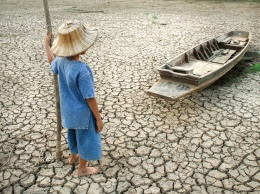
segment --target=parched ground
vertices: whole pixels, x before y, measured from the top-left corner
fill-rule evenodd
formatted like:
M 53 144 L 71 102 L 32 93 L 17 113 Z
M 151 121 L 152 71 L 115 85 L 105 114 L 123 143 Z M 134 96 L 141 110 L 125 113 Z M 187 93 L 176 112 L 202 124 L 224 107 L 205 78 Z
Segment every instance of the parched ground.
M 49 3 L 53 27 L 55 31 L 64 21 L 73 18 L 83 21 L 90 21 L 100 29 L 99 39 L 84 58 L 94 72 L 97 96 L 105 123 L 105 129 L 102 133 L 103 147 L 102 170 L 100 174 L 78 179 L 74 174 L 78 167 L 66 164 L 69 153 L 66 138 L 66 130 L 62 130 L 62 160 L 55 163 L 56 118 L 53 79 L 43 48 L 43 40 L 45 32 L 45 19 L 42 1 L 26 0 L 0 0 L 0 109 L 0 193 L 6 194 L 15 193 L 86 193 L 90 194 L 97 193 L 157 194 L 162 193 L 260 193 L 260 74 L 241 75 L 239 81 L 228 81 L 230 76 L 233 80 L 242 73 L 242 69 L 260 61 L 260 3 L 245 2 L 223 2 L 163 0 L 153 1 L 129 0 L 98 0 L 94 1 L 78 0 L 50 0 Z M 188 49 L 220 34 L 232 30 L 242 30 L 251 31 L 253 36 L 249 53 L 228 75 L 206 89 L 187 97 L 174 101 L 168 101 L 148 96 L 146 92 L 159 78 L 156 68 Z M 96 160 L 90 165 L 97 165 Z

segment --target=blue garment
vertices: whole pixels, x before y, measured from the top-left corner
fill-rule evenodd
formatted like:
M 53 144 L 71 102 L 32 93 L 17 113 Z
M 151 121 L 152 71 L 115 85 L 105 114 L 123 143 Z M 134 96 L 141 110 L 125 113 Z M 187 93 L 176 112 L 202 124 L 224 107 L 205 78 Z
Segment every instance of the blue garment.
M 62 126 L 68 129 L 88 129 L 90 121 L 90 117 L 91 111 L 85 99 L 91 98 L 95 98 L 94 80 L 92 72 L 89 66 L 85 63 L 81 61 L 76 61 L 69 58 L 60 57 L 56 57 L 52 63 L 51 68 L 54 74 L 58 74 L 59 76 L 60 102 L 61 106 Z
M 68 129 L 68 133 L 67 135 L 69 148 L 71 153 L 74 154 L 78 154 L 82 159 L 87 160 L 97 160 L 101 159 L 102 155 L 102 151 L 101 136 L 97 131 L 96 121 L 94 116 L 91 112 L 89 127 L 89 130 L 79 129 Z

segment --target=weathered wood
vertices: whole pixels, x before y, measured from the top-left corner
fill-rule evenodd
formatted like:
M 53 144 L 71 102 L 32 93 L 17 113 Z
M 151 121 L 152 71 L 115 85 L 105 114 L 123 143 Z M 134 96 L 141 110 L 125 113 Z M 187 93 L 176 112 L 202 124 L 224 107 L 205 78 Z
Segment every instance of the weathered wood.
M 56 134 L 56 160 L 59 161 L 60 161 L 61 157 L 61 121 L 60 104 L 59 89 L 58 80 L 58 76 L 54 74 L 53 76 L 54 82 L 55 95 L 56 103 L 56 109 L 57 125 Z M 47 33 L 51 33 L 52 31 L 51 20 L 49 11 L 48 0 L 43 0 L 46 21 Z M 51 39 L 50 47 L 52 44 L 53 39 Z
M 173 100 L 178 98 L 184 96 L 188 95 L 192 93 L 203 89 L 211 84 L 221 77 L 237 64 L 241 59 L 247 51 L 249 47 L 249 43 L 251 39 L 251 33 L 243 31 L 233 31 L 228 33 L 207 41 L 195 47 L 176 57 L 169 63 L 158 68 L 161 78 L 158 82 L 151 87 L 147 92 L 150 95 Z M 231 42 L 237 40 L 244 43 L 244 46 L 233 44 Z M 222 43 L 224 42 L 222 41 L 228 38 L 230 40 L 229 44 Z M 241 41 L 243 40 L 248 40 L 245 42 Z M 190 69 L 193 71 L 187 71 Z
M 43 0 L 44 8 L 45 12 L 45 16 L 46 22 L 47 33 L 51 33 L 52 31 L 51 20 L 49 11 L 48 0 Z M 52 45 L 52 40 L 51 43 Z
M 178 73 L 187 74 L 192 73 L 193 69 L 189 68 L 182 67 L 176 66 L 175 66 L 171 68 L 171 70 Z
M 235 50 L 231 50 L 225 49 L 228 50 L 227 53 L 224 53 L 225 50 L 223 51 L 221 55 L 216 56 L 214 60 L 211 61 L 217 63 L 222 64 L 226 63 L 231 56 L 236 52 Z
M 214 64 L 210 62 L 202 62 L 204 63 L 197 61 L 195 65 L 198 67 L 194 68 L 193 73 L 194 75 L 201 76 L 205 75 L 207 73 L 212 71 L 213 69 L 214 71 Z

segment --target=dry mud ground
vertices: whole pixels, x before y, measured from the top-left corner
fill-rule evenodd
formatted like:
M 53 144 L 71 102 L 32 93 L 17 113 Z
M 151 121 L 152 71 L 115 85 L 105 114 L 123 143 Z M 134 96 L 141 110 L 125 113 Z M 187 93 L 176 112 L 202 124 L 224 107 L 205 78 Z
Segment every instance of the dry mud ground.
M 45 20 L 42 1 L 28 0 L 0 0 L 0 92 L 1 96 L 0 101 L 0 193 L 143 193 L 147 194 L 172 193 L 260 193 L 260 142 L 259 138 L 260 118 L 260 74 L 242 75 L 237 82 L 228 81 L 229 77 L 234 78 L 242 74 L 244 69 L 259 61 L 260 43 L 260 4 L 247 2 L 170 1 L 142 1 L 138 0 L 124 1 L 49 0 L 53 28 L 56 32 L 57 27 L 68 19 L 74 18 L 84 21 L 90 21 L 100 29 L 99 39 L 83 59 L 92 67 L 95 78 L 96 92 L 106 129 L 102 132 L 103 147 L 102 170 L 100 174 L 78 179 L 74 174 L 78 167 L 66 164 L 69 154 L 66 138 L 66 130 L 62 130 L 62 160 L 55 163 L 55 136 L 56 124 L 53 82 L 52 75 L 44 53 L 43 40 L 45 32 Z M 172 102 L 147 96 L 146 92 L 159 78 L 156 68 L 188 49 L 220 34 L 233 30 L 244 30 L 252 32 L 253 37 L 248 54 L 228 75 L 206 89 L 187 97 Z M 91 165 L 97 165 L 95 160 Z

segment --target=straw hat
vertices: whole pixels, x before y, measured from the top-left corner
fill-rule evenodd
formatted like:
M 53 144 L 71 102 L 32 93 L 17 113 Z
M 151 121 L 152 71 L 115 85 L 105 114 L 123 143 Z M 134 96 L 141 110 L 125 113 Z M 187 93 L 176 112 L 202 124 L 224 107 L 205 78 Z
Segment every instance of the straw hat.
M 58 38 L 55 40 L 51 49 L 54 54 L 58 56 L 65 57 L 73 56 L 81 53 L 91 47 L 95 41 L 97 37 L 98 33 L 97 29 L 95 29 L 89 25 L 88 26 L 84 26 L 83 24 L 76 20 L 67 21 L 58 28 Z

